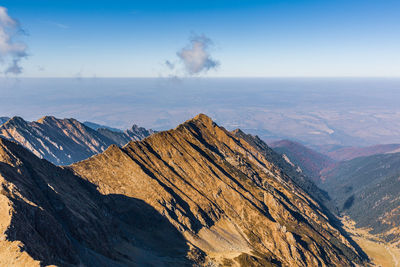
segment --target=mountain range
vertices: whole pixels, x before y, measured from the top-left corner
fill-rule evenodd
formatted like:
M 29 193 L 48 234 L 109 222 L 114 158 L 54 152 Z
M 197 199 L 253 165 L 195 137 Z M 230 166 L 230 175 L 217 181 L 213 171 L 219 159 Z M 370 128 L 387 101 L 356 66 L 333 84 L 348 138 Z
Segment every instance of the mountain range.
M 117 128 L 109 127 L 109 126 L 96 123 L 87 121 L 83 122 L 83 124 L 95 130 L 102 129 L 102 128 L 104 129 L 108 129 L 114 132 L 122 132 L 122 130 Z
M 124 132 L 120 132 L 114 131 L 108 128 L 99 128 L 98 127 L 97 132 L 113 141 L 116 145 L 122 146 L 133 140 L 137 141 L 141 140 L 150 135 L 154 133 L 154 131 L 152 130 L 148 130 L 142 127 L 136 126 L 138 125 L 134 125 L 129 129 L 125 130 Z
M 106 150 L 110 145 L 115 144 L 119 146 L 123 146 L 131 140 L 139 140 L 151 134 L 152 131 L 134 125 L 131 129 L 124 131 L 114 131 L 105 128 L 93 129 L 74 119 L 59 119 L 51 116 L 47 116 L 35 121 L 29 122 L 19 117 L 14 117 L 3 123 L 0 127 L 0 136 L 10 140 L 15 141 L 28 149 L 37 156 L 45 159 L 57 165 L 67 165 L 82 160 Z
M 400 144 L 385 144 L 363 147 L 352 147 L 330 146 L 321 147 L 317 150 L 295 141 L 289 140 L 280 140 L 268 143 L 270 147 L 283 156 L 286 161 L 297 167 L 307 176 L 313 179 L 317 184 L 328 177 L 324 174 L 337 166 L 342 162 L 351 160 L 357 158 L 383 154 L 391 154 L 400 152 Z
M 379 154 L 393 153 L 400 152 L 400 144 L 382 144 L 378 145 L 364 147 L 345 147 L 328 151 L 326 151 L 326 155 L 333 159 L 337 161 L 345 161 L 360 157 L 370 156 L 374 155 Z
M 171 130 L 152 134 L 140 141 L 131 141 L 123 147 L 111 145 L 104 152 L 66 167 L 58 167 L 47 161 L 38 157 L 15 142 L 0 138 L 0 181 L 1 185 L 0 204 L 0 266 L 33 266 L 48 265 L 71 266 L 301 266 L 350 266 L 365 264 L 368 258 L 346 234 L 325 205 L 329 201 L 314 183 L 287 162 L 258 138 L 239 131 L 230 132 L 219 126 L 208 117 L 201 114 Z

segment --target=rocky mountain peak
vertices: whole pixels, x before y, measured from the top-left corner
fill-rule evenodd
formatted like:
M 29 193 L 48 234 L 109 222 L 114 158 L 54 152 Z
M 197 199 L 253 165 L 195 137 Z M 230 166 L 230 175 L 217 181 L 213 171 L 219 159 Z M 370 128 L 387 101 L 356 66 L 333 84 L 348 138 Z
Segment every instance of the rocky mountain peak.
M 208 116 L 202 113 L 201 113 L 197 115 L 196 116 L 189 120 L 189 122 L 201 123 L 208 127 L 213 125 L 214 123 L 212 119 Z
M 10 126 L 11 127 L 19 127 L 17 126 L 23 127 L 27 127 L 25 126 L 29 123 L 22 118 L 18 116 L 14 116 L 2 125 L 4 127 Z
M 202 264 L 220 264 L 227 261 L 234 265 L 243 265 L 264 262 L 260 264 L 300 266 L 322 263 L 327 265 L 348 264 L 352 261 L 361 262 L 361 257 L 338 227 L 330 220 L 331 216 L 318 200 L 307 193 L 308 188 L 312 189 L 312 183 L 303 176 L 296 178 L 291 174 L 280 168 L 280 163 L 274 161 L 274 157 L 283 160 L 279 155 L 269 156 L 273 151 L 263 152 L 262 147 L 267 147 L 260 139 L 254 139 L 258 146 L 243 138 L 232 134 L 216 124 L 208 117 L 201 114 L 172 130 L 156 133 L 141 141 L 132 142 L 120 149 L 114 148 L 84 161 L 74 164 L 70 168 L 78 175 L 94 184 L 102 194 L 120 194 L 142 200 L 150 205 L 166 218 L 177 229 L 181 232 L 190 245 L 190 254 L 204 255 Z M 338 246 L 332 246 L 329 242 L 334 242 Z M 297 184 L 304 183 L 304 189 Z
M 76 127 L 85 131 L 92 131 L 92 129 L 86 126 L 75 119 L 71 118 L 68 118 L 60 119 L 53 116 L 45 116 L 34 122 L 52 127 L 68 127 L 66 128 Z
M 238 128 L 238 129 L 233 130 L 232 132 L 234 135 L 238 135 L 238 136 L 246 134 L 242 131 L 242 130 Z
M 42 124 L 47 122 L 54 121 L 52 122 L 59 120 L 57 119 L 53 116 L 45 116 L 37 120 L 37 122 Z

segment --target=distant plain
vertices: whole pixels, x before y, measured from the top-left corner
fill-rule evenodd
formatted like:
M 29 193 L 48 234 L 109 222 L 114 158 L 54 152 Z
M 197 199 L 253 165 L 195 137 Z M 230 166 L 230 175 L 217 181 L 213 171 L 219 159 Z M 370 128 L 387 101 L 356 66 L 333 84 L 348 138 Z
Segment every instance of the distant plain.
M 144 127 L 159 130 L 168 129 L 199 113 L 205 113 L 230 130 L 237 128 L 256 134 L 267 141 L 288 138 L 319 148 L 334 146 L 363 146 L 386 143 L 400 143 L 400 79 L 390 78 L 211 78 L 130 78 L 95 78 L 24 78 L 20 79 L 8 78 L 1 79 L 0 116 L 19 115 L 28 120 L 35 120 L 45 115 L 51 115 L 62 118 L 75 118 L 82 121 L 91 121 L 123 129 L 135 123 Z

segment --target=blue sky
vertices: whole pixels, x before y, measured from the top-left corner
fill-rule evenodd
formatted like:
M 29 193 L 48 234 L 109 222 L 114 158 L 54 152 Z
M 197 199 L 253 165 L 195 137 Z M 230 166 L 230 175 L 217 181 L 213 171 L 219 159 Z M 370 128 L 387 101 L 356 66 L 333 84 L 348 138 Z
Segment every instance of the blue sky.
M 193 74 L 185 72 L 184 61 L 177 54 L 185 48 L 190 49 L 194 37 L 203 36 L 212 41 L 206 47 L 202 46 L 198 49 L 206 49 L 209 57 L 217 63 L 209 68 L 194 74 L 195 76 L 216 77 L 355 76 L 367 77 L 374 76 L 400 76 L 400 2 L 391 0 L 317 1 L 298 0 L 288 1 L 215 0 L 187 1 L 154 0 L 140 1 L 34 0 L 6 0 L 0 2 L 0 6 L 7 8 L 9 16 L 17 20 L 27 34 L 17 39 L 26 43 L 28 56 L 19 62 L 23 70 L 21 77 L 165 77 L 172 75 L 185 76 Z M 166 59 L 176 67 L 172 71 L 165 64 Z

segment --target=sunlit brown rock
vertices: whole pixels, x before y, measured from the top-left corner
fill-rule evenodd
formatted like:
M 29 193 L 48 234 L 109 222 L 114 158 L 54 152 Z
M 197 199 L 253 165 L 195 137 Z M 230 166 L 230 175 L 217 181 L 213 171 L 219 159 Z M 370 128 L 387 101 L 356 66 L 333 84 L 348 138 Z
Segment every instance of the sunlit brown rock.
M 103 153 L 68 167 L 61 168 L 37 157 L 16 143 L 0 139 L 0 211 L 1 215 L 0 228 L 0 265 L 25 266 L 46 265 L 69 266 L 305 266 L 349 266 L 363 263 L 363 258 L 332 220 L 330 215 L 320 203 L 319 196 L 312 197 L 298 185 L 300 178 L 293 178 L 280 167 L 279 156 L 263 144 L 252 142 L 251 137 L 229 132 L 217 125 L 205 115 L 199 115 L 172 130 L 154 134 L 141 141 L 134 141 L 122 148 L 112 145 Z
M 301 266 L 351 264 L 351 262 L 360 262 L 360 258 L 349 242 L 329 220 L 322 207 L 298 186 L 276 165 L 270 161 L 258 150 L 243 139 L 238 137 L 215 124 L 209 117 L 201 114 L 172 130 L 155 134 L 139 142 L 132 142 L 121 149 L 113 146 L 103 153 L 88 160 L 72 165 L 72 169 L 80 176 L 97 185 L 99 191 L 103 194 L 121 194 L 131 197 L 141 199 L 167 218 L 184 236 L 192 248 L 200 249 L 205 255 L 205 262 L 213 262 L 217 264 L 240 264 L 244 262 L 268 262 L 273 265 Z

